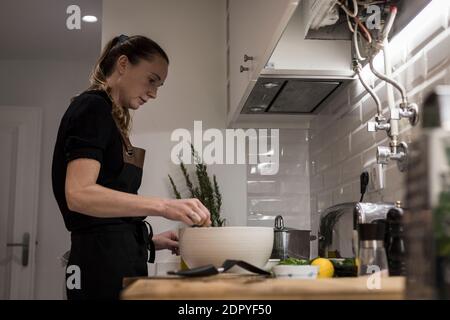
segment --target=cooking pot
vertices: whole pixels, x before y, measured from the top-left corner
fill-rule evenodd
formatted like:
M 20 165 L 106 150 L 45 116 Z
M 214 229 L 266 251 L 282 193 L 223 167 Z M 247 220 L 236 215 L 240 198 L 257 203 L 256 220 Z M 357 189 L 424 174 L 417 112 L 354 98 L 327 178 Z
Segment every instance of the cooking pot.
M 311 230 L 302 230 L 285 227 L 283 217 L 279 215 L 275 218 L 274 235 L 274 240 L 272 253 L 270 259 L 286 259 L 290 257 L 301 259 L 310 259 L 310 242 L 316 239 L 316 237 L 311 235 Z

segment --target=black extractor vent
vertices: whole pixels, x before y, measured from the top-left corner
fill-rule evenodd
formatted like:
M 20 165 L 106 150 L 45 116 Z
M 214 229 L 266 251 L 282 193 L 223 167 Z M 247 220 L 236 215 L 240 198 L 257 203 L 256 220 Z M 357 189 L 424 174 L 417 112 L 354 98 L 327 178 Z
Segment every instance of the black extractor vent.
M 248 98 L 241 112 L 243 114 L 262 114 L 266 113 L 273 114 L 307 114 L 316 113 L 325 102 L 342 87 L 347 80 L 339 79 L 319 79 L 275 78 L 259 78 Z

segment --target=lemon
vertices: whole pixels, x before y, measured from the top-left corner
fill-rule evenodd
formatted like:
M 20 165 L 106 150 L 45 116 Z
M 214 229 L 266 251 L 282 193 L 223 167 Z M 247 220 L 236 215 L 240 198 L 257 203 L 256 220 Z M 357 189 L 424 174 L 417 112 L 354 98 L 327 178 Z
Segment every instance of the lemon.
M 188 270 L 189 268 L 183 259 L 181 257 L 180 264 L 180 269 L 183 270 Z
M 318 274 L 318 278 L 329 278 L 333 277 L 334 273 L 334 267 L 331 261 L 325 258 L 316 258 L 316 259 L 312 261 L 311 265 L 320 267 L 319 268 Z

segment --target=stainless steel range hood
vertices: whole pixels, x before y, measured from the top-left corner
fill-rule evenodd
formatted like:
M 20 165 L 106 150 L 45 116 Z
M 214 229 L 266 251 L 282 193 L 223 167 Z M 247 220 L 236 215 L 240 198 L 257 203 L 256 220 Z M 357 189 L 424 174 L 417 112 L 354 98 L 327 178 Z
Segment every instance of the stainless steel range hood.
M 351 81 L 347 78 L 334 78 L 324 77 L 319 75 L 315 78 L 310 76 L 302 78 L 300 75 L 288 77 L 284 76 L 278 77 L 269 76 L 265 77 L 259 77 L 240 114 L 311 114 L 319 112 L 328 100 L 335 95 L 344 87 L 346 82 Z
M 305 38 L 308 23 L 311 19 L 310 9 L 312 0 L 300 2 L 298 6 L 273 50 L 266 66 L 262 69 L 240 111 L 241 115 L 261 114 L 259 115 L 271 114 L 286 115 L 290 114 L 303 115 L 312 115 L 320 111 L 334 95 L 338 94 L 348 82 L 354 80 L 354 73 L 351 67 L 351 44 L 350 40 L 334 39 L 321 40 Z

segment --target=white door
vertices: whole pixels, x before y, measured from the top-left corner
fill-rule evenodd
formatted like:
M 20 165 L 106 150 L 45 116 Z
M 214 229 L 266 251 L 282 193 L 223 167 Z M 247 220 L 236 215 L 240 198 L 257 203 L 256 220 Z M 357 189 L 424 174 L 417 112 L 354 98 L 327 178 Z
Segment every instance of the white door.
M 0 106 L 0 193 L 0 299 L 33 299 L 36 234 L 38 203 L 41 133 L 41 109 L 31 107 L 12 107 Z

